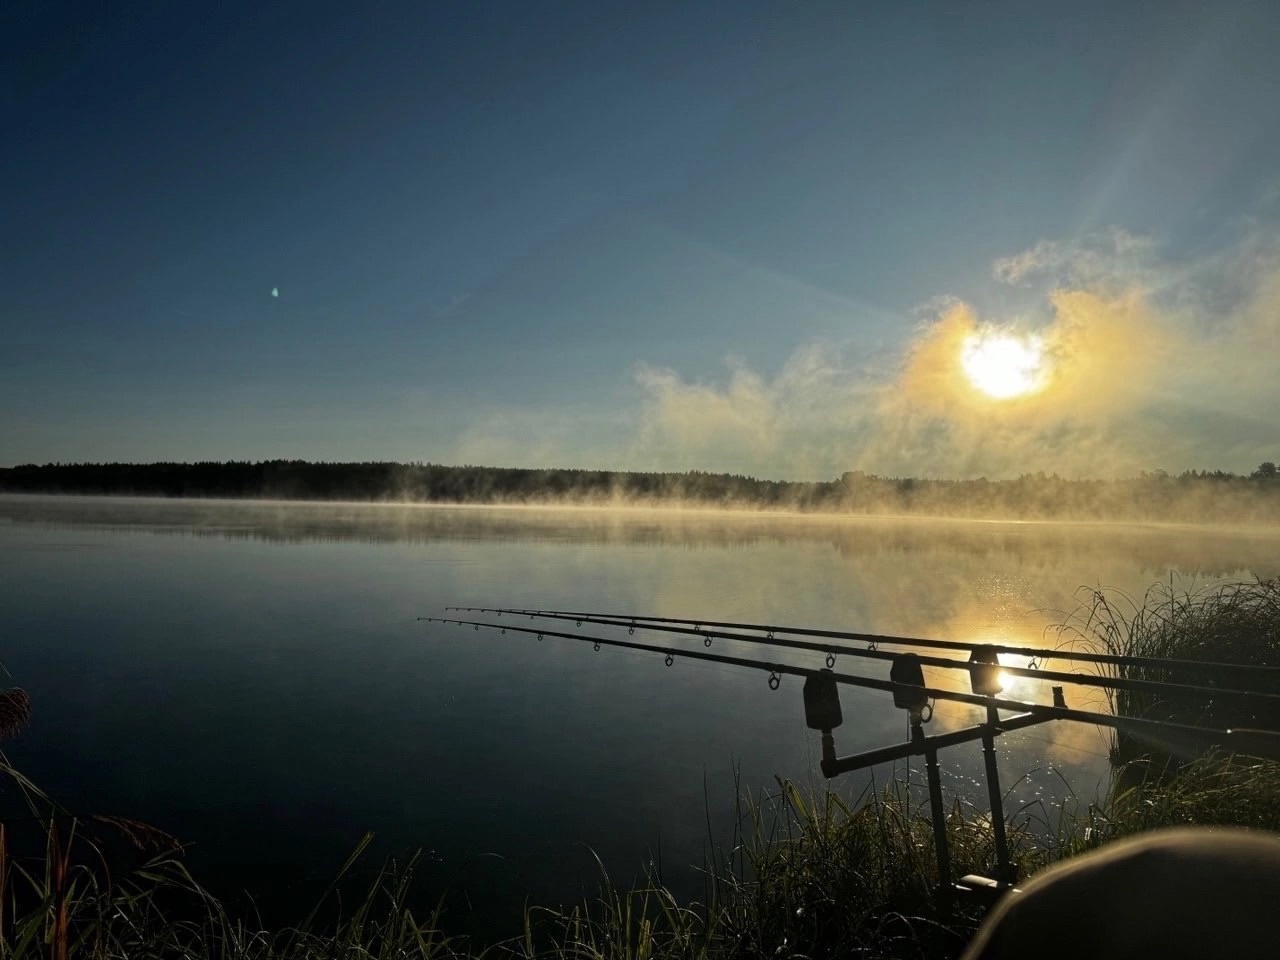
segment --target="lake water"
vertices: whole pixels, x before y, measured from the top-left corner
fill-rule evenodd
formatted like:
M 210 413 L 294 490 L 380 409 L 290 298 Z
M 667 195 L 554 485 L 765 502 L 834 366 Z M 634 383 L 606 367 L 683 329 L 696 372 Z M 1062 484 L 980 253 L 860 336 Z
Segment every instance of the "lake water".
M 763 672 L 681 661 L 668 669 L 656 655 L 419 623 L 450 604 L 616 611 L 1053 646 L 1052 626 L 1077 605 L 1077 588 L 1102 586 L 1138 595 L 1156 581 L 1185 586 L 1280 573 L 1280 540 L 1274 532 L 1191 528 L 833 519 L 714 513 L 0 497 L 0 661 L 33 698 L 33 724 L 6 751 L 15 764 L 73 810 L 125 814 L 153 822 L 190 842 L 197 869 L 262 891 L 307 890 L 333 873 L 365 830 L 375 831 L 380 854 L 422 846 L 438 884 L 493 896 L 573 897 L 594 877 L 588 846 L 624 881 L 652 859 L 677 888 L 700 892 L 695 871 L 709 838 L 726 840 L 737 789 L 765 789 L 780 775 L 819 785 L 818 736 L 805 727 L 799 679 L 770 692 Z M 1000 769 L 1017 802 L 1095 796 L 1106 776 L 1106 739 L 1093 729 L 1049 724 L 1000 738 Z M 900 742 L 907 722 L 885 694 L 845 689 L 841 754 Z M 980 749 L 972 744 L 943 753 L 946 789 L 980 799 Z M 930 732 L 965 723 L 968 708 L 940 704 Z M 840 669 L 887 677 L 884 665 L 842 658 Z M 966 689 L 966 675 L 929 671 L 930 682 Z M 762 650 L 717 640 L 716 650 L 760 657 Z M 856 794 L 871 775 L 850 775 L 833 785 Z M 1029 682 L 1010 692 L 1047 701 L 1047 692 Z M 1069 689 L 1072 706 L 1087 706 L 1083 693 Z M 817 654 L 787 659 L 819 667 Z M 909 772 L 875 770 L 877 781 Z

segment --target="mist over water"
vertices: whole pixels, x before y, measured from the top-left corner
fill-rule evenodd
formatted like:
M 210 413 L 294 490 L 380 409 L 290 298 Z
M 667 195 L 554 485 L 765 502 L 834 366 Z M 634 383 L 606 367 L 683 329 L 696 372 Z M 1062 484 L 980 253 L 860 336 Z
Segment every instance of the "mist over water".
M 667 669 L 658 656 L 415 622 L 451 604 L 552 608 L 764 622 L 1050 647 L 1081 586 L 1140 594 L 1155 581 L 1190 589 L 1220 580 L 1280 576 L 1280 538 L 1274 532 L 1133 525 L 945 522 L 769 516 L 692 511 L 574 510 L 0 497 L 0 630 L 6 638 L 4 666 L 33 695 L 34 723 L 8 752 L 17 765 L 70 806 L 145 818 L 192 842 L 197 865 L 231 871 L 250 864 L 256 877 L 292 888 L 326 879 L 365 830 L 374 830 L 380 852 L 425 847 L 436 881 L 557 897 L 576 895 L 594 882 L 585 843 L 623 880 L 657 857 L 669 881 L 694 893 L 710 815 L 715 840 L 727 840 L 738 763 L 744 789 L 768 788 L 779 775 L 817 784 L 818 737 L 805 727 L 798 679 L 771 693 L 761 672 L 682 661 Z M 1106 775 L 1106 740 L 1092 729 L 1050 724 L 1000 739 L 1002 773 L 1016 800 L 1061 801 L 1066 783 L 1087 801 Z M 887 745 L 906 737 L 906 720 L 882 694 L 845 690 L 841 754 Z M 960 747 L 944 757 L 947 790 L 981 798 L 979 749 Z M 940 704 L 933 731 L 966 722 L 964 708 Z M 839 668 L 884 677 L 885 666 L 845 657 Z M 965 675 L 928 671 L 929 682 L 964 688 Z M 716 640 L 716 651 L 761 656 L 760 648 Z M 1049 693 L 1030 681 L 1012 693 L 1047 702 Z M 848 776 L 834 786 L 857 793 L 869 778 Z M 902 765 L 875 777 L 919 775 Z M 818 667 L 817 653 L 788 661 Z M 1071 690 L 1072 706 L 1093 705 Z

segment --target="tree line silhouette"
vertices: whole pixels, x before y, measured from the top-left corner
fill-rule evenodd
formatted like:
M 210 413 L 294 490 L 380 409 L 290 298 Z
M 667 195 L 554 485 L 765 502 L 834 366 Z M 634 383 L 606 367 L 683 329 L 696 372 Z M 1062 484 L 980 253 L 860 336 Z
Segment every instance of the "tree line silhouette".
M 1274 463 L 1266 461 L 1248 476 L 1221 471 L 1152 472 L 1121 480 L 1070 479 L 1039 473 L 1003 480 L 974 479 L 892 478 L 853 470 L 832 481 L 774 481 L 733 474 L 506 468 L 422 463 L 273 460 L 181 463 L 56 463 L 0 468 L 0 490 L 12 493 L 499 504 L 569 503 L 703 506 L 883 514 L 910 514 L 1059 519 L 1135 519 L 1180 522 L 1280 522 L 1280 476 Z

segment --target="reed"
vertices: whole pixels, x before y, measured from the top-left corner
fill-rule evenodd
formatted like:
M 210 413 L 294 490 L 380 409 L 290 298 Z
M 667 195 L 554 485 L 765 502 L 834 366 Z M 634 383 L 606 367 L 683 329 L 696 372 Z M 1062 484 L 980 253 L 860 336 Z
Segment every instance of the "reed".
M 1265 666 L 1280 666 L 1280 578 L 1218 585 L 1194 591 L 1178 590 L 1172 582 L 1154 584 L 1139 600 L 1118 591 L 1087 590 L 1082 604 L 1058 627 L 1061 642 L 1109 654 Z M 1128 690 L 1107 692 L 1111 710 L 1121 715 L 1220 728 L 1280 729 L 1280 709 L 1259 707 L 1228 698 L 1210 699 Z M 1134 763 L 1145 763 L 1157 772 L 1176 768 L 1193 757 L 1179 756 L 1124 735 L 1113 735 L 1112 762 L 1125 767 L 1130 781 L 1137 770 Z M 1156 681 L 1184 680 L 1159 667 L 1125 665 L 1111 668 L 1112 674 L 1123 678 Z M 1280 693 L 1279 684 L 1256 680 L 1250 684 L 1263 692 Z

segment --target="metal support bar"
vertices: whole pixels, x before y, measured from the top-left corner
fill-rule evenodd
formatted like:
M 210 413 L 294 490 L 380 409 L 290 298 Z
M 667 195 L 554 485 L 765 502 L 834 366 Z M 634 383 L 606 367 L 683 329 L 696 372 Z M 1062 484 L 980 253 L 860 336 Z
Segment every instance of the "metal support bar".
M 942 794 L 937 750 L 933 748 L 926 748 L 925 753 L 927 777 L 930 797 L 931 815 L 936 854 L 938 875 L 938 896 L 944 907 L 948 905 L 954 894 L 954 890 L 951 877 L 951 868 L 944 806 Z
M 990 814 L 997 859 L 998 879 L 1004 882 L 1013 882 L 1014 877 L 1010 861 L 1003 806 L 1003 799 L 1000 787 L 997 758 L 994 742 L 999 717 L 995 708 L 991 706 L 988 710 L 988 724 L 984 725 L 982 738 L 983 750 L 990 807 Z
M 824 776 L 830 779 L 840 774 L 912 756 L 925 754 L 927 750 L 939 750 L 946 747 L 981 739 L 991 727 L 988 723 L 951 732 L 844 757 L 834 757 L 834 745 L 828 757 L 825 742 L 821 767 Z M 1027 713 L 1008 718 L 1000 719 L 994 729 L 995 735 L 1047 722 L 1057 718 L 1036 713 Z
M 1012 884 L 1016 879 L 1009 852 L 994 739 L 1001 734 L 1036 725 L 1055 718 L 1034 712 L 1002 719 L 995 707 L 989 707 L 987 723 L 927 738 L 919 724 L 913 724 L 911 741 L 893 746 L 844 757 L 834 756 L 834 740 L 828 731 L 823 733 L 821 769 L 828 778 L 847 772 L 916 755 L 925 756 L 933 831 L 939 878 L 939 896 L 944 906 L 954 894 L 937 752 L 942 748 L 976 740 L 982 740 L 999 884 Z

